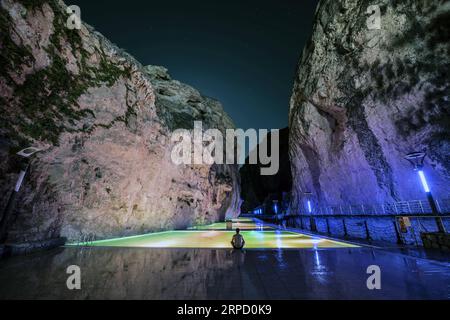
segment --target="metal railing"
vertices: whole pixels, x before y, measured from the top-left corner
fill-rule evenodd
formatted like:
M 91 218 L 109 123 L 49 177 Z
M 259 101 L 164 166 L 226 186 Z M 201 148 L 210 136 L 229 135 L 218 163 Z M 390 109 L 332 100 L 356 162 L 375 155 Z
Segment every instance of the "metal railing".
M 437 216 L 426 214 L 423 215 L 362 215 L 352 216 L 306 215 L 272 216 L 266 219 L 272 223 L 280 225 L 279 227 L 296 228 L 313 232 L 345 239 L 362 239 L 372 243 L 372 241 L 385 242 L 383 243 L 394 242 L 404 245 L 411 245 L 422 246 L 422 233 L 438 232 L 436 221 Z M 450 225 L 450 215 L 440 216 L 449 230 Z M 410 224 L 402 226 L 400 219 L 408 217 Z
M 383 204 L 326 206 L 315 206 L 310 214 L 306 209 L 300 212 L 289 211 L 275 215 L 259 215 L 258 218 L 287 227 L 298 228 L 317 233 L 332 235 L 345 238 L 359 238 L 369 241 L 396 242 L 405 245 L 422 245 L 421 237 L 423 233 L 440 231 L 439 226 L 443 224 L 445 230 L 450 230 L 450 198 L 435 201 L 441 215 L 436 216 L 427 200 L 414 200 Z M 403 230 L 399 218 L 409 218 L 411 224 Z
M 427 200 L 411 200 L 409 201 L 404 201 L 392 203 L 378 204 L 345 205 L 333 206 L 318 206 L 312 208 L 312 215 L 391 215 L 420 214 L 429 214 L 433 213 L 430 205 Z M 450 213 L 450 198 L 448 199 L 435 200 L 438 209 L 442 214 L 446 214 Z M 311 215 L 305 211 L 298 214 L 302 215 Z M 291 214 L 295 214 L 292 211 Z

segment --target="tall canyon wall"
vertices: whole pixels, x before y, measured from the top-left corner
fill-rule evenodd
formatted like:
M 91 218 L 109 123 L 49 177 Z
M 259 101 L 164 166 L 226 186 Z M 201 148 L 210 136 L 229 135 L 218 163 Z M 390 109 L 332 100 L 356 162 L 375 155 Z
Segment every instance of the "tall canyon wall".
M 321 0 L 318 5 L 312 36 L 302 55 L 298 68 L 290 108 L 290 154 L 292 166 L 293 184 L 291 209 L 295 212 L 304 210 L 304 192 L 313 192 L 314 202 L 326 205 L 355 204 L 368 204 L 425 198 L 420 182 L 411 165 L 404 158 L 409 152 L 422 151 L 427 153 L 424 169 L 433 192 L 437 198 L 449 197 L 450 180 L 450 108 L 449 104 L 450 36 L 450 1 L 392 0 L 371 1 L 367 0 Z M 376 28 L 376 8 L 380 11 L 380 29 Z
M 19 159 L 14 153 L 30 145 L 46 149 L 31 162 L 30 170 L 18 200 L 8 235 L 8 241 L 34 241 L 62 236 L 75 240 L 90 234 L 98 238 L 129 235 L 153 231 L 182 228 L 195 224 L 211 223 L 239 213 L 239 179 L 237 165 L 174 165 L 170 157 L 172 148 L 171 133 L 178 128 L 192 128 L 194 120 L 202 120 L 204 129 L 215 128 L 222 130 L 235 127 L 218 101 L 204 96 L 192 87 L 171 79 L 163 67 L 145 67 L 110 42 L 88 25 L 83 24 L 81 30 L 66 28 L 67 13 L 65 3 L 55 0 L 2 0 L 0 8 L 0 194 L 0 207 L 1 213 L 17 177 Z

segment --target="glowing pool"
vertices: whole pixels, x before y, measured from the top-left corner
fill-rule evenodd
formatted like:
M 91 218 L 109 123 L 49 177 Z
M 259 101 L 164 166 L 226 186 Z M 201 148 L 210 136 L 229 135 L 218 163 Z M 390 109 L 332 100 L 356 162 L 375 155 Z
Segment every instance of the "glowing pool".
M 138 236 L 91 242 L 87 243 L 77 244 L 83 246 L 106 247 L 133 247 L 156 248 L 231 248 L 230 242 L 235 232 L 223 230 L 226 224 L 213 224 L 215 225 L 201 227 L 208 230 L 171 231 L 149 234 Z M 250 228 L 253 224 L 253 230 L 243 230 L 241 232 L 246 242 L 246 248 L 251 249 L 301 248 L 347 248 L 356 246 L 349 244 L 317 237 L 313 237 L 298 233 L 286 231 L 262 229 L 264 230 L 258 230 L 261 225 L 246 221 L 240 221 L 241 224 L 249 223 L 246 227 Z M 218 228 L 218 230 L 210 230 L 214 227 Z

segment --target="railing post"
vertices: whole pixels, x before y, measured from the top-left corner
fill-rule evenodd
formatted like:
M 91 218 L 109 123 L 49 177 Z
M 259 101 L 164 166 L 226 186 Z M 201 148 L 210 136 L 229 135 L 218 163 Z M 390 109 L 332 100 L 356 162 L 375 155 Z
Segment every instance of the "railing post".
M 419 204 L 421 209 L 421 213 L 424 214 L 425 212 L 424 213 L 424 208 L 422 204 L 422 200 L 419 200 Z
M 442 209 L 438 200 L 437 199 L 435 200 L 437 208 L 439 212 L 443 212 L 442 211 L 441 209 Z
M 367 241 L 371 241 L 372 240 L 370 236 L 370 233 L 368 225 L 367 220 L 364 221 L 366 232 L 366 239 Z
M 344 234 L 344 238 L 348 237 L 347 226 L 346 228 L 345 218 L 341 221 L 343 221 Z
M 394 221 L 393 221 L 395 233 L 396 233 L 397 241 L 398 244 L 403 244 L 403 241 L 401 237 L 400 232 L 398 229 L 397 221 L 397 217 L 394 217 Z
M 316 223 L 314 217 L 311 216 L 310 219 L 310 227 L 312 232 L 317 232 L 317 228 Z
M 433 197 L 431 193 L 429 191 L 427 194 L 428 199 L 433 215 L 435 215 L 436 224 L 437 224 L 438 231 L 442 233 L 446 233 L 446 230 L 442 220 L 440 216 L 440 212 L 437 207 Z

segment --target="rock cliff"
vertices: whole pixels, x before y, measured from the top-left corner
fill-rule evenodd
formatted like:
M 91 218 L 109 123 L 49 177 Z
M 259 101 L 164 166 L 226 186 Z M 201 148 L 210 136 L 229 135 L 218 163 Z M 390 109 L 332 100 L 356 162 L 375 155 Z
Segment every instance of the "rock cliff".
M 449 62 L 450 1 L 425 1 L 417 0 L 387 1 L 345 0 L 333 1 L 321 0 L 318 6 L 311 39 L 304 50 L 299 64 L 290 107 L 290 153 L 293 175 L 292 211 L 304 209 L 303 192 L 312 190 L 314 200 L 325 205 L 376 203 L 425 198 L 419 179 L 408 162 L 404 158 L 406 154 L 416 151 L 426 151 L 425 171 L 434 194 L 438 197 L 448 197 L 450 181 L 450 149 Z M 376 26 L 376 13 L 378 7 L 380 14 L 380 30 Z M 379 4 L 374 8 L 368 8 L 374 4 Z
M 36 146 L 46 149 L 33 160 L 15 209 L 14 218 L 9 229 L 9 241 L 31 241 L 64 236 L 70 239 L 78 239 L 88 234 L 100 238 L 179 228 L 221 220 L 227 216 L 237 216 L 239 208 L 239 182 L 237 165 L 193 165 L 175 166 L 171 160 L 171 132 L 178 128 L 193 128 L 193 120 L 203 120 L 205 130 L 209 127 L 222 129 L 235 127 L 217 100 L 202 96 L 196 89 L 171 79 L 164 67 L 145 67 L 111 43 L 91 27 L 83 23 L 81 30 L 66 28 L 67 17 L 65 4 L 55 0 L 2 0 L 0 10 L 0 113 L 0 191 L 3 195 L 0 205 L 2 211 L 17 176 L 17 151 L 28 146 Z

